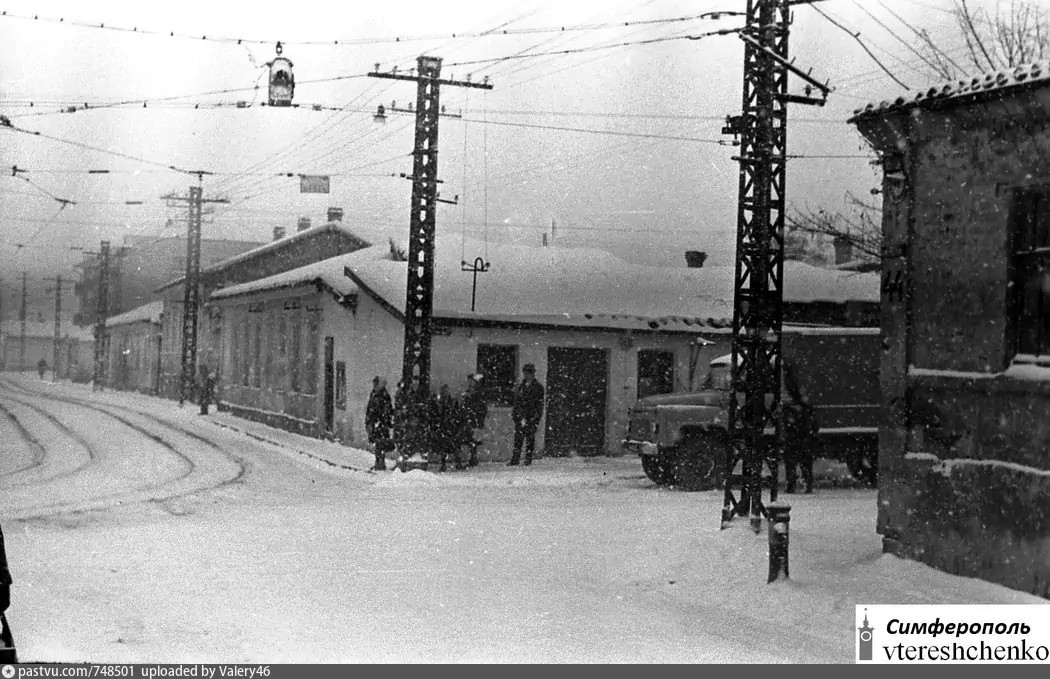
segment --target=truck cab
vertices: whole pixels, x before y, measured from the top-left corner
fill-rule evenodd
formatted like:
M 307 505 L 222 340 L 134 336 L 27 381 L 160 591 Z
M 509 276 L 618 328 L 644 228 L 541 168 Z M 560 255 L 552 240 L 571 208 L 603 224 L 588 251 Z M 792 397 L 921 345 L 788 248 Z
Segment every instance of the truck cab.
M 877 467 L 877 426 L 880 394 L 878 376 L 879 328 L 785 327 L 782 337 L 784 364 L 789 366 L 807 402 L 814 407 L 819 428 L 813 455 L 845 462 L 855 477 L 874 484 Z M 731 384 L 731 354 L 711 360 L 707 374 L 697 391 L 654 396 L 642 399 L 629 411 L 627 435 L 622 443 L 624 452 L 639 455 L 646 475 L 655 483 L 685 490 L 706 490 L 720 486 L 728 470 L 724 469 L 729 452 L 728 409 Z M 776 432 L 770 427 L 764 434 L 772 439 Z

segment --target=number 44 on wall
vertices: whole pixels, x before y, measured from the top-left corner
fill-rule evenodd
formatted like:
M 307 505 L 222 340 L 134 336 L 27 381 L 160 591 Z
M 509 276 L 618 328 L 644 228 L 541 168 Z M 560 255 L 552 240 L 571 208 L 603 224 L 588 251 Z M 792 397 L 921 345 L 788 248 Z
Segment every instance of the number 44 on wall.
M 902 266 L 886 270 L 883 274 L 883 278 L 881 287 L 881 291 L 887 302 L 898 302 L 903 301 L 905 292 L 905 273 Z

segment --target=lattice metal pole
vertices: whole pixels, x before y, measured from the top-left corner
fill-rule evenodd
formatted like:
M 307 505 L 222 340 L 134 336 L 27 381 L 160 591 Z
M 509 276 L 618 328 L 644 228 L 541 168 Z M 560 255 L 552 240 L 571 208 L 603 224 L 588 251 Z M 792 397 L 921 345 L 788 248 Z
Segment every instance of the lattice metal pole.
M 440 85 L 492 89 L 487 77 L 481 82 L 461 81 L 440 78 L 441 57 L 419 56 L 415 74 L 379 71 L 379 66 L 368 76 L 417 82 L 416 117 L 410 222 L 402 379 L 407 388 L 415 378 L 424 392 L 429 389 L 430 377 L 436 218 L 436 207 L 439 202 L 453 202 L 441 200 L 438 195 L 438 123 L 440 116 Z
M 771 51 L 786 61 L 789 18 L 788 0 L 748 0 L 746 35 L 753 40 L 745 42 L 743 112 L 734 125 L 741 138 L 738 219 L 736 250 L 732 347 L 732 387 L 729 405 L 730 450 L 726 477 L 722 527 L 736 515 L 750 517 L 752 529 L 758 532 L 765 510 L 762 498 L 762 485 L 769 485 L 772 501 L 777 494 L 777 464 L 782 446 L 780 408 L 783 253 L 787 67 L 766 53 Z M 762 479 L 763 464 L 769 468 L 769 477 Z M 774 431 L 772 441 L 764 434 L 769 427 Z M 738 462 L 742 473 L 734 474 Z
M 101 241 L 99 256 L 98 292 L 95 331 L 94 363 L 93 378 L 93 390 L 101 391 L 103 387 L 106 353 L 106 319 L 109 307 L 108 300 L 110 252 L 110 241 Z
M 186 267 L 184 286 L 182 341 L 180 392 L 179 402 L 181 406 L 191 395 L 196 376 L 197 338 L 199 305 L 201 225 L 202 203 L 202 187 L 198 185 L 189 187 L 189 198 Z

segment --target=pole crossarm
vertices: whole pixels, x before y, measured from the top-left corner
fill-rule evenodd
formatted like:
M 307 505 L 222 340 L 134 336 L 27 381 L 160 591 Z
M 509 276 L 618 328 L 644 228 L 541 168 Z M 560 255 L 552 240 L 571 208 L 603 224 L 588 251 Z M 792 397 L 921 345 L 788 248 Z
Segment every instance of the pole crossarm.
M 488 76 L 481 82 L 477 82 L 439 78 L 436 74 L 431 75 L 429 70 L 425 71 L 419 70 L 420 75 L 415 75 L 390 72 L 379 72 L 377 63 L 376 68 L 377 69 L 367 74 L 371 77 L 416 82 L 427 81 L 437 85 L 444 85 L 460 87 L 466 87 L 489 90 L 493 89 L 493 85 L 488 82 Z M 420 59 L 426 59 L 429 57 L 420 57 Z M 440 62 L 438 68 L 440 70 Z

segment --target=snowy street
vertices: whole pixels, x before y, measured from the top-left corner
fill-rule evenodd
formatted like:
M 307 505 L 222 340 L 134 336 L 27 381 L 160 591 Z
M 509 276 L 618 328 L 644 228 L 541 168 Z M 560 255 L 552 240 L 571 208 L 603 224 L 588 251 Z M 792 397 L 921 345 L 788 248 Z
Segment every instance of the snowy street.
M 530 468 L 485 464 L 473 470 L 443 474 L 364 471 L 372 460 L 368 453 L 289 434 L 222 414 L 198 416 L 196 406 L 125 393 L 92 394 L 87 385 L 56 384 L 8 374 L 0 377 L 0 513 L 14 584 L 9 615 L 22 661 L 177 662 L 519 661 L 532 662 L 853 662 L 855 603 L 1046 603 L 1042 599 L 883 555 L 875 526 L 875 490 L 818 485 L 816 495 L 783 496 L 792 505 L 791 582 L 766 585 L 766 537 L 752 535 L 745 521 L 719 532 L 721 492 L 681 493 L 655 487 L 643 474 L 637 457 L 541 459 Z

